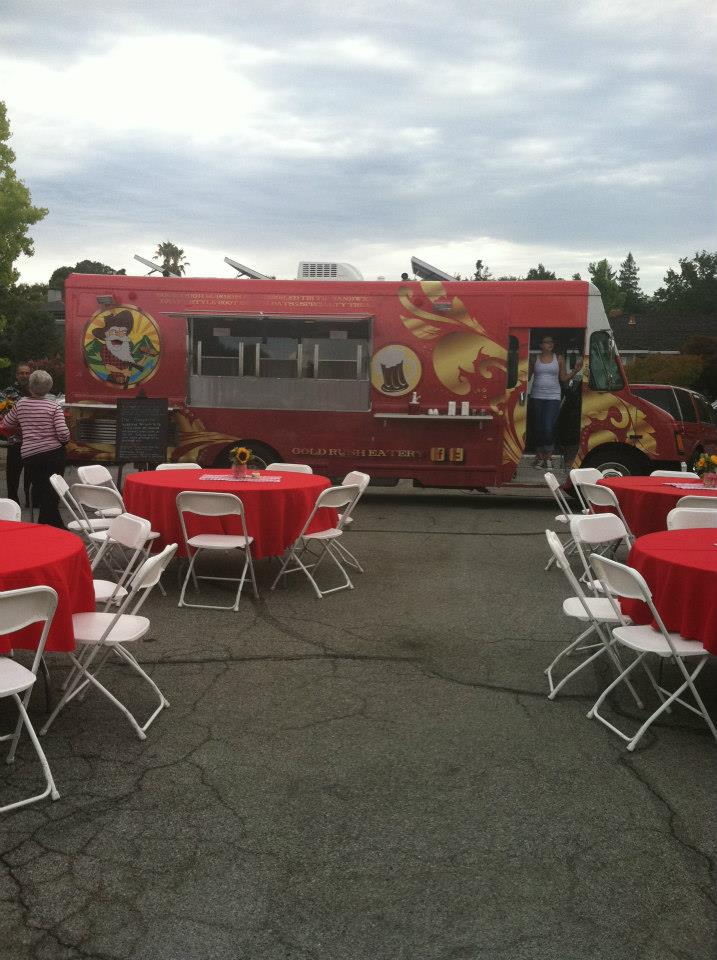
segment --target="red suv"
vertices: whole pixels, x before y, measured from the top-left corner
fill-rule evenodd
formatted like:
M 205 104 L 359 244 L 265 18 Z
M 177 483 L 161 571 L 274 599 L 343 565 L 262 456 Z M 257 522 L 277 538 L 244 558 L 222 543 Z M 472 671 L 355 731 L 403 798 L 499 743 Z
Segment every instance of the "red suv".
M 702 452 L 717 453 L 717 415 L 707 399 L 699 393 L 682 387 L 660 384 L 638 384 L 630 383 L 630 388 L 633 393 L 670 414 L 676 423 L 675 429 L 678 451 L 683 454 L 682 459 L 691 467 Z

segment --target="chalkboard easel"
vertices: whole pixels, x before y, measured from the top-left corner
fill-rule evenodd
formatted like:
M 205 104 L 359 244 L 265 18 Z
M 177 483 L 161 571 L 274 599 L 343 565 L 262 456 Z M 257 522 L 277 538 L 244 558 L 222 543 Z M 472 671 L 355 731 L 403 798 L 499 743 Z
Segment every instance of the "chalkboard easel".
M 167 457 L 168 435 L 168 398 L 156 398 L 138 397 L 117 400 L 116 433 L 116 460 L 119 464 L 118 481 L 120 486 L 123 467 L 127 462 L 153 464 L 165 461 Z

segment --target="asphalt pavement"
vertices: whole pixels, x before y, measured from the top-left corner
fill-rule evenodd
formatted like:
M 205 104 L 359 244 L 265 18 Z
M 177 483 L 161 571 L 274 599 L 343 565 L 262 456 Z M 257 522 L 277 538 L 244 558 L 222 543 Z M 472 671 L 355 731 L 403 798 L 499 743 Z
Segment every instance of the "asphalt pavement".
M 607 666 L 586 669 L 554 703 L 547 700 L 544 667 L 578 630 L 560 611 L 567 588 L 560 572 L 543 570 L 548 554 L 543 532 L 556 511 L 546 498 L 410 490 L 369 489 L 346 541 L 366 567 L 354 576 L 355 589 L 317 600 L 300 577 L 271 593 L 275 564 L 259 562 L 260 602 L 243 597 L 238 613 L 177 609 L 179 565 L 166 573 L 167 599 L 155 593 L 145 607 L 153 628 L 136 653 L 171 701 L 141 743 L 117 709 L 93 693 L 66 708 L 43 740 L 61 797 L 0 818 L 0 957 L 42 960 L 450 960 L 713 960 L 717 953 L 717 746 L 698 720 L 679 708 L 650 732 L 635 754 L 585 713 L 610 676 Z M 0 769 L 3 802 L 40 782 L 38 765 L 25 738 L 14 766 Z M 152 699 L 126 667 L 107 666 L 106 683 L 139 714 L 149 714 Z M 717 668 L 710 661 L 700 683 L 713 714 L 717 716 Z M 633 704 L 619 698 L 612 707 L 624 725 L 640 717 Z M 48 655 L 55 692 L 65 670 L 62 655 Z M 45 708 L 40 684 L 30 712 L 40 726 Z M 0 730 L 11 729 L 12 709 L 1 703 Z

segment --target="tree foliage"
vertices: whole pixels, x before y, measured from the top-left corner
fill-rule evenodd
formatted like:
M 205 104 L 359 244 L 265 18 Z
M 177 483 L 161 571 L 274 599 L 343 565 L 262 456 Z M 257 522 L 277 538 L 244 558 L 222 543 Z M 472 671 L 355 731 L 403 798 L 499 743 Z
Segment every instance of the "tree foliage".
M 482 259 L 477 259 L 475 266 L 475 271 L 472 280 L 477 281 L 485 281 L 492 280 L 493 278 L 491 271 L 484 265 Z
M 53 271 L 48 284 L 49 288 L 53 290 L 61 290 L 64 300 L 64 285 L 67 278 L 73 273 L 108 275 L 125 275 L 126 269 L 115 269 L 103 263 L 86 259 L 78 262 L 74 267 L 67 266 L 59 267 Z
M 529 269 L 525 278 L 527 280 L 556 280 L 557 278 L 555 273 L 545 268 L 543 264 L 539 262 L 537 266 Z
M 703 371 L 703 361 L 701 357 L 692 355 L 674 355 L 650 354 L 631 361 L 626 367 L 628 378 L 632 383 L 664 383 L 693 388 L 700 378 Z
M 184 250 L 169 241 L 159 243 L 153 259 L 161 261 L 161 268 L 164 273 L 170 272 L 181 275 L 185 273 L 189 264 L 185 257 Z
M 14 284 L 8 288 L 0 288 L 0 316 L 6 319 L 5 327 L 0 336 L 0 354 L 9 357 L 11 364 L 0 372 L 0 380 L 3 385 L 11 381 L 15 366 L 22 361 L 51 357 L 62 353 L 63 345 L 54 320 L 43 308 L 46 302 L 47 288 L 44 284 Z
M 611 267 L 606 258 L 589 264 L 588 271 L 594 284 L 600 291 L 604 307 L 608 315 L 622 310 L 625 300 L 625 295 L 618 282 L 616 273 Z
M 703 250 L 695 253 L 694 258 L 683 258 L 679 260 L 679 272 L 672 269 L 668 270 L 663 282 L 664 286 L 656 291 L 653 298 L 654 303 L 661 312 L 674 315 L 713 316 L 717 313 L 717 254 Z
M 7 288 L 18 280 L 19 274 L 14 265 L 21 253 L 30 256 L 34 253 L 32 241 L 28 234 L 29 227 L 43 219 L 47 214 L 47 209 L 32 205 L 30 192 L 23 182 L 17 178 L 14 168 L 15 155 L 8 143 L 11 133 L 5 104 L 0 101 L 0 287 Z
M 623 311 L 629 314 L 640 313 L 646 299 L 639 282 L 639 270 L 631 251 L 620 265 L 620 270 L 618 274 L 618 284 L 624 295 Z

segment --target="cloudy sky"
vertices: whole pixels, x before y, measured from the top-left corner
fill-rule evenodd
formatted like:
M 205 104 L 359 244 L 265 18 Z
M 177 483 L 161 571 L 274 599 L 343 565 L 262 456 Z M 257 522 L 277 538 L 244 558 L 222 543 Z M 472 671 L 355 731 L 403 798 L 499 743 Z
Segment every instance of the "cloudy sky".
M 55 267 L 88 258 L 142 273 L 132 254 L 152 255 L 159 241 L 172 240 L 186 251 L 190 275 L 232 276 L 225 254 L 279 277 L 294 277 L 299 259 L 333 259 L 351 262 L 368 278 L 400 276 L 414 254 L 451 272 L 467 274 L 479 256 L 496 275 L 522 273 L 539 261 L 566 278 L 604 256 L 616 266 L 632 249 L 646 290 L 659 286 L 666 269 L 701 248 L 717 249 L 716 103 L 717 15 L 705 0 L 580 0 L 444 0 L 440 4 L 423 0 L 276 0 L 223 2 L 4 0 L 0 29 L 0 97 L 8 106 L 18 173 L 50 215 L 33 230 L 36 255 L 19 263 L 23 281 L 46 281 Z

